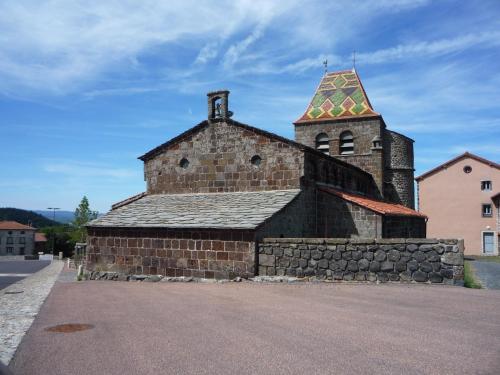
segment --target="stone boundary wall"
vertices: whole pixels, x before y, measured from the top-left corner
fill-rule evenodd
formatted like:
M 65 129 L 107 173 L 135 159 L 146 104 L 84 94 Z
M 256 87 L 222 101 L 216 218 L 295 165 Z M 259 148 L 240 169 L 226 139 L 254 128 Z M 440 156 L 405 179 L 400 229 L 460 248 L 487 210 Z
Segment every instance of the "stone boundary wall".
M 139 274 L 209 278 L 224 279 L 237 277 L 250 277 L 254 275 L 255 265 L 255 251 L 254 232 L 249 230 L 201 230 L 153 228 L 133 228 L 125 229 L 88 227 L 88 243 L 85 260 L 87 271 L 113 271 L 125 274 Z
M 279 276 L 312 277 L 325 280 L 347 281 L 394 282 L 420 282 L 450 284 L 463 284 L 464 245 L 463 240 L 451 239 L 349 239 L 265 238 L 258 246 L 258 271 L 260 276 Z

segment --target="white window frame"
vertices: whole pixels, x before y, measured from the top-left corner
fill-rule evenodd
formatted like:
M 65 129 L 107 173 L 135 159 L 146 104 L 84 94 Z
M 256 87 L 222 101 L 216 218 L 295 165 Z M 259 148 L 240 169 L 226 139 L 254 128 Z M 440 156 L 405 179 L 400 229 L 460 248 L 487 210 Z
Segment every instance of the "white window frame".
M 481 253 L 482 255 L 493 256 L 497 256 L 498 254 L 498 236 L 496 232 L 494 231 L 488 230 L 484 230 L 486 231 L 481 231 Z M 484 233 L 492 233 L 493 235 L 493 252 L 491 253 L 486 253 L 484 247 Z
M 483 203 L 481 207 L 481 209 L 482 217 L 489 218 L 493 217 L 493 205 L 489 203 Z M 485 206 L 486 207 L 489 206 L 490 210 L 489 214 L 486 214 L 484 208 L 485 210 Z
M 492 181 L 490 180 L 481 180 L 481 191 L 490 192 L 492 191 Z M 484 186 L 486 185 L 487 182 L 488 184 L 488 186 Z

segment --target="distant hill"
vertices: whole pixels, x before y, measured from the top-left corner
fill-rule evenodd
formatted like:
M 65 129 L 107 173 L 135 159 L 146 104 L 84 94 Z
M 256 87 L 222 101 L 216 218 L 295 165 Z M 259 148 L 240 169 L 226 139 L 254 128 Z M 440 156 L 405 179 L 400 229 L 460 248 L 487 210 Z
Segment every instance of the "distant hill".
M 71 222 L 74 221 L 74 211 L 68 211 L 58 210 L 55 215 L 56 219 L 57 222 L 64 223 L 66 224 Z M 49 219 L 53 219 L 53 211 L 49 210 L 34 210 L 36 213 L 41 215 Z
M 37 228 L 39 228 L 56 225 L 60 225 L 60 223 L 56 221 L 51 220 L 37 213 L 32 211 L 14 208 L 0 208 L 0 219 L 1 221 L 5 220 L 14 221 L 27 225 L 31 225 Z

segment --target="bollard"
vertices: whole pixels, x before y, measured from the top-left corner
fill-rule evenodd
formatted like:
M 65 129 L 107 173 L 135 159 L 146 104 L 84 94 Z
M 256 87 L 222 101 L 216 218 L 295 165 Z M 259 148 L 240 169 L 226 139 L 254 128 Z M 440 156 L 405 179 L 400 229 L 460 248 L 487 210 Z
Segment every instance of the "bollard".
M 80 265 L 78 267 L 78 274 L 77 272 L 78 277 L 81 277 L 83 274 L 83 267 L 84 266 Z
M 63 252 L 59 252 L 59 260 L 63 260 Z
M 70 258 L 67 258 L 67 267 L 69 270 L 70 266 Z

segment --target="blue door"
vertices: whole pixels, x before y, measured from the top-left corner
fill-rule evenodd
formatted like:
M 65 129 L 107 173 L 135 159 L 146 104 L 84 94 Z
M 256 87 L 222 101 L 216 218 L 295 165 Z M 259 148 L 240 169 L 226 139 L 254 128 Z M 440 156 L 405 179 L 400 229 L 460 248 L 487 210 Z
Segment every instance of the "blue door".
M 488 254 L 493 254 L 494 252 L 494 232 L 483 232 L 483 253 Z

